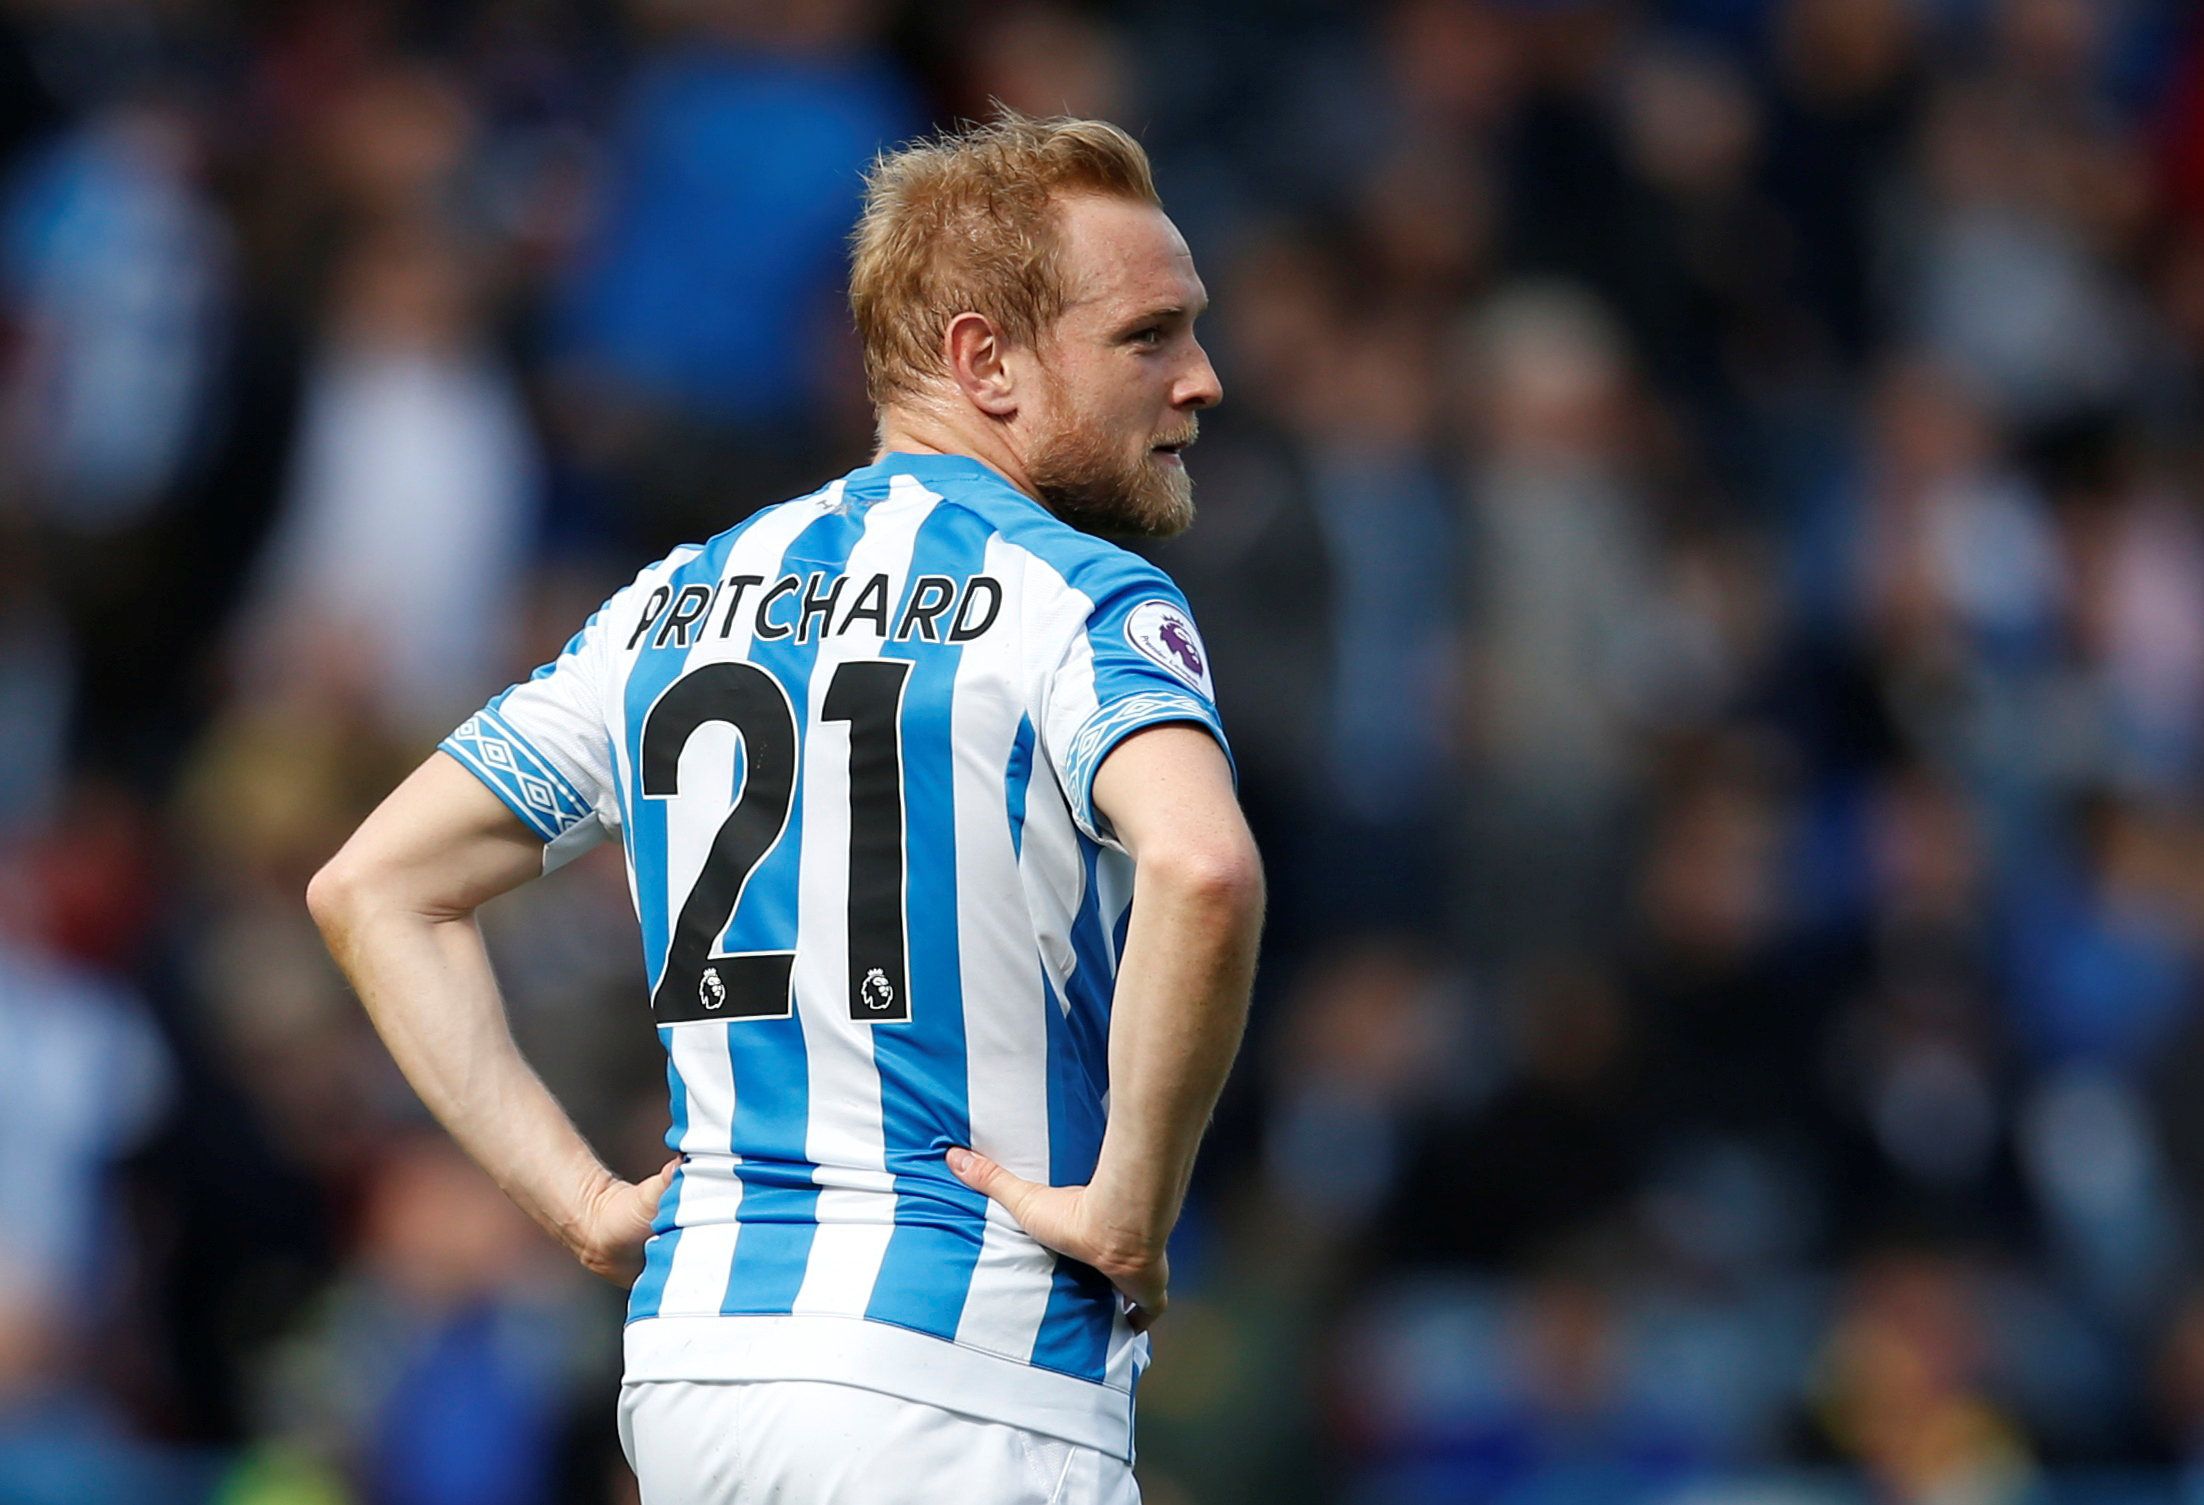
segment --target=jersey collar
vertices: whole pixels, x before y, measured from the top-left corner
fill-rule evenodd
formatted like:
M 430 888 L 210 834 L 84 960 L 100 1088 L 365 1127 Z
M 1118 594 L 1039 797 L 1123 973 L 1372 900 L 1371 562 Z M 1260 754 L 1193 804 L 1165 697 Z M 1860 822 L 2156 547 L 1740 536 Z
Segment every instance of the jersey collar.
M 851 472 L 846 482 L 851 489 L 883 488 L 894 475 L 909 475 L 928 487 L 941 483 L 987 484 L 1004 489 L 1028 501 L 1033 501 L 995 469 L 972 457 L 952 454 L 891 452 L 872 464 Z

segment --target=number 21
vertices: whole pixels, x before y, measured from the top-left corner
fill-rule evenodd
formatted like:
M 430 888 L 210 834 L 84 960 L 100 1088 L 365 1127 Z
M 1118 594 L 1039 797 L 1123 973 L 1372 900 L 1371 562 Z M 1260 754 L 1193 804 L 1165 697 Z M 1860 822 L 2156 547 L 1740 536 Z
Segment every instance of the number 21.
M 716 831 L 702 870 L 679 910 L 652 1005 L 660 1024 L 715 1020 L 787 1018 L 790 1014 L 794 949 L 730 954 L 717 951 L 754 871 L 783 835 L 793 806 L 800 751 L 795 713 L 777 678 L 756 664 L 723 661 L 698 668 L 668 687 L 645 716 L 640 755 L 642 794 L 664 800 L 678 793 L 680 755 L 695 732 L 709 721 L 732 725 L 742 740 L 745 774 L 739 795 Z M 905 909 L 906 845 L 900 726 L 901 699 L 912 665 L 908 660 L 865 660 L 837 665 L 822 706 L 822 719 L 849 723 L 848 988 L 850 1018 L 867 1023 L 906 1022 L 910 1017 Z

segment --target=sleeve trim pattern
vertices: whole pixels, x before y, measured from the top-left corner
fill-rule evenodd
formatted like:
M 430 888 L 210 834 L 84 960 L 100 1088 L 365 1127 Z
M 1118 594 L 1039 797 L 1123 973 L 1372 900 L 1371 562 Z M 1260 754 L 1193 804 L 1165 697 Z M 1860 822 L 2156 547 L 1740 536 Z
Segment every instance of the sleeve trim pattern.
M 1092 835 L 1099 827 L 1092 796 L 1093 779 L 1106 755 L 1130 733 L 1154 724 L 1189 721 L 1201 724 L 1225 747 L 1224 733 L 1215 712 L 1195 695 L 1167 692 L 1151 692 L 1127 696 L 1097 708 L 1074 736 L 1063 760 L 1069 779 L 1075 817 Z
M 469 718 L 440 744 L 495 792 L 545 843 L 553 841 L 594 814 L 593 807 L 578 794 L 569 781 L 522 737 L 492 711 L 484 710 Z

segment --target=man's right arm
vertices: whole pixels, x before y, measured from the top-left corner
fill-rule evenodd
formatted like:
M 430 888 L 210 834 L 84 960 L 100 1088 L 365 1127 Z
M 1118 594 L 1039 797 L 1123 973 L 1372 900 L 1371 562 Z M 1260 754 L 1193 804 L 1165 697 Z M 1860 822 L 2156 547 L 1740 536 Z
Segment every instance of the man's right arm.
M 455 760 L 438 752 L 384 800 L 310 884 L 307 902 L 331 950 L 400 1068 L 436 1118 L 509 1196 L 596 1273 L 619 1282 L 632 1276 L 675 1162 L 640 1183 L 625 1182 L 604 1167 L 515 1046 L 474 914 L 479 905 L 543 871 L 543 842 Z
M 1093 777 L 1094 805 L 1135 861 L 1134 899 L 1113 1002 L 1109 1049 L 1110 1109 L 1095 1173 L 1085 1187 L 1046 1187 L 1015 1176 L 983 1155 L 952 1151 L 951 1166 L 968 1184 L 998 1199 L 1038 1241 L 1100 1269 L 1134 1302 L 1142 1327 L 1162 1312 L 1169 1282 L 1164 1247 L 1182 1207 L 1196 1152 L 1244 1030 L 1264 900 L 1260 860 L 1233 793 L 1230 770 L 1218 741 L 1199 726 L 1173 722 L 1137 730 L 1111 751 Z

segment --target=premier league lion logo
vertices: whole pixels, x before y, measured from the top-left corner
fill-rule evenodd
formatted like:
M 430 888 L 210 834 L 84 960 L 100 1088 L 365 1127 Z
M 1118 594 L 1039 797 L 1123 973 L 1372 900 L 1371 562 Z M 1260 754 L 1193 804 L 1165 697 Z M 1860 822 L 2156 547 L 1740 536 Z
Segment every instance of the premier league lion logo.
M 1187 624 L 1181 619 L 1171 617 L 1165 619 L 1159 631 L 1160 640 L 1185 666 L 1189 674 L 1197 679 L 1204 673 L 1205 665 Z
M 1175 602 L 1158 599 L 1140 603 L 1127 615 L 1126 639 L 1144 655 L 1205 694 L 1211 693 L 1205 654 L 1192 622 Z
M 862 980 L 861 997 L 866 1007 L 875 1012 L 884 1012 L 892 1006 L 895 996 L 894 987 L 881 968 L 871 968 Z

